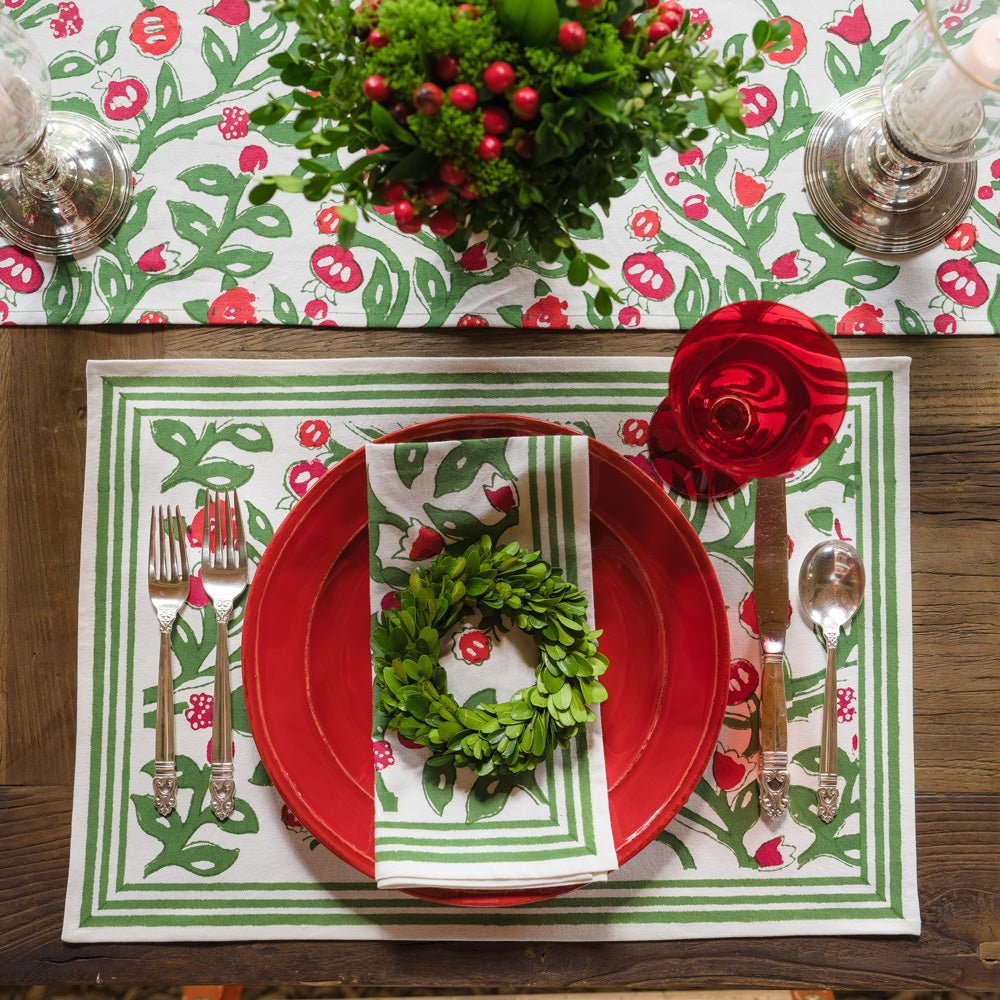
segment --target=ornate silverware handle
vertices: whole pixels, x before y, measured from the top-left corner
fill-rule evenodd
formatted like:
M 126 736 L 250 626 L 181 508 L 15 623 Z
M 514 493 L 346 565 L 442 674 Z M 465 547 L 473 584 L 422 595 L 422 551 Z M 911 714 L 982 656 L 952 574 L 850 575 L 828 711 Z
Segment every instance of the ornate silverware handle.
M 155 753 L 153 787 L 154 803 L 159 813 L 166 816 L 176 808 L 177 782 L 175 765 L 174 712 L 170 637 L 173 619 L 160 616 L 160 637 L 155 740 Z
M 763 681 L 761 705 L 761 731 L 762 763 L 759 779 L 761 809 L 770 818 L 779 818 L 787 807 L 789 784 L 787 742 L 787 722 L 783 667 L 783 658 L 781 654 L 765 654 L 763 661 Z
M 827 660 L 822 718 L 822 728 L 817 792 L 818 814 L 827 823 L 831 822 L 838 811 L 839 801 L 837 757 L 838 751 L 836 669 L 837 632 L 826 634 Z
M 212 760 L 210 786 L 211 807 L 218 820 L 226 820 L 233 813 L 235 793 L 234 770 L 232 760 L 232 715 L 229 664 L 228 622 L 232 612 L 232 602 L 216 604 L 217 629 L 216 658 L 214 689 L 213 723 L 211 743 Z

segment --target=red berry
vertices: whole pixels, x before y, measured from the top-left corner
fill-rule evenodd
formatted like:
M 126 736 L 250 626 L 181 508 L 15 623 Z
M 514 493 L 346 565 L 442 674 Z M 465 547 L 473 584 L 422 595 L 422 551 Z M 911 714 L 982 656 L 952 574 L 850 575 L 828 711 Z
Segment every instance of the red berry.
M 382 185 L 381 192 L 383 198 L 387 204 L 395 205 L 397 203 L 402 203 L 406 199 L 407 191 L 406 185 L 398 181 L 387 181 Z
M 395 203 L 393 207 L 393 212 L 396 223 L 400 226 L 411 222 L 415 217 L 415 210 L 412 203 L 406 200 L 402 200 Z
M 478 145 L 477 152 L 480 158 L 485 161 L 493 160 L 500 156 L 502 151 L 502 144 L 500 140 L 492 135 L 485 135 Z
M 479 16 L 479 11 L 475 6 L 469 3 L 460 3 L 457 9 L 457 14 L 475 21 Z M 452 19 L 455 19 L 454 14 Z
M 477 95 L 475 90 L 470 84 L 458 84 L 449 89 L 449 98 L 452 104 L 461 110 L 468 111 L 475 107 L 477 102 Z
M 447 188 L 444 184 L 439 181 L 430 180 L 424 183 L 421 187 L 421 197 L 427 204 L 435 207 L 444 203 L 447 199 L 449 195 Z
M 459 190 L 459 194 L 463 199 L 470 200 L 474 200 L 479 198 L 479 192 L 477 187 L 474 182 L 469 182 L 461 186 Z
M 432 115 L 439 112 L 443 101 L 443 91 L 436 85 L 429 82 L 424 82 L 413 91 L 413 102 L 419 112 L 425 115 Z
M 400 101 L 393 104 L 389 107 L 390 114 L 397 123 L 404 124 L 408 116 L 412 114 L 415 109 L 411 103 L 404 101 Z
M 659 4 L 657 15 L 657 20 L 670 20 L 676 18 L 678 25 L 683 18 L 684 8 L 675 0 L 665 0 L 667 1 Z
M 435 75 L 442 83 L 451 83 L 456 79 L 458 71 L 458 61 L 454 56 L 448 55 L 444 55 L 437 59 L 435 65 Z
M 374 28 L 370 33 L 367 40 L 369 45 L 378 50 L 388 44 L 389 39 L 385 32 L 378 28 Z
M 603 0 L 578 0 L 578 6 L 585 9 L 595 9 L 603 3 Z
M 403 223 L 397 223 L 397 228 L 402 232 L 408 234 L 414 234 L 420 232 L 422 225 L 422 219 L 418 216 L 407 222 Z
M 509 114 L 505 109 L 496 107 L 487 107 L 483 113 L 483 126 L 485 131 L 490 134 L 497 135 L 501 135 L 508 131 L 511 125 L 511 118 Z
M 507 62 L 497 61 L 490 64 L 483 73 L 483 79 L 488 89 L 495 94 L 503 93 L 514 83 L 515 73 L 512 67 Z
M 670 35 L 674 29 L 666 23 L 662 21 L 655 21 L 649 26 L 648 37 L 650 44 L 654 44 L 660 40 Z
M 575 21 L 567 21 L 561 25 L 558 34 L 558 43 L 562 50 L 568 53 L 577 53 L 586 45 L 586 31 L 580 23 Z
M 533 156 L 535 148 L 533 139 L 529 136 L 523 135 L 516 140 L 514 147 L 515 152 L 520 158 L 528 159 Z
M 434 234 L 441 237 L 447 237 L 452 235 L 457 229 L 457 221 L 452 213 L 445 209 L 439 209 L 430 218 L 429 223 L 429 227 Z
M 659 0 L 645 0 L 645 5 L 648 10 L 654 9 L 659 5 Z
M 375 102 L 383 102 L 389 95 L 389 88 L 383 76 L 376 74 L 367 77 L 363 83 L 363 93 L 368 100 Z
M 635 22 L 633 17 L 630 15 L 624 18 L 619 27 L 619 35 L 624 38 L 632 34 L 635 28 Z
M 539 100 L 538 93 L 531 87 L 522 87 L 515 92 L 512 99 L 513 108 L 516 115 L 523 120 L 530 120 L 537 115 Z
M 461 185 L 465 182 L 467 175 L 465 170 L 450 159 L 446 159 L 441 162 L 439 170 L 439 178 L 446 184 L 457 187 Z

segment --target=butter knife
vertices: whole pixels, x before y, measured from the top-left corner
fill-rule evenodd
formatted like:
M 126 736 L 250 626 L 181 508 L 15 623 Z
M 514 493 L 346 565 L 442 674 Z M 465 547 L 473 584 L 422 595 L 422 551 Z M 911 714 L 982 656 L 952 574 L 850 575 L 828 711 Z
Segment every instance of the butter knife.
M 754 597 L 762 659 L 762 691 L 760 713 L 761 770 L 758 777 L 761 809 L 769 817 L 778 819 L 787 808 L 789 784 L 787 734 L 787 714 L 784 684 L 783 661 L 789 602 L 785 482 L 784 477 L 758 479 L 756 485 L 754 548 Z

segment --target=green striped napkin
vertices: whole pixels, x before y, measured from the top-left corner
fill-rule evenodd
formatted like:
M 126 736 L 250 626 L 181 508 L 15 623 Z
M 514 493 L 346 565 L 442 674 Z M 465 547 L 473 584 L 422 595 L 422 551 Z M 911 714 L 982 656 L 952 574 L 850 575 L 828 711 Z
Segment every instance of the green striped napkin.
M 577 884 L 601 878 L 617 866 L 610 821 L 600 721 L 534 771 L 512 777 L 480 777 L 460 768 L 456 776 L 425 765 L 430 751 L 402 743 L 376 712 L 373 727 L 376 803 L 375 836 L 376 879 L 383 888 L 439 887 L 480 890 Z M 588 441 L 583 435 L 367 445 L 371 550 L 371 604 L 373 615 L 396 600 L 393 589 L 404 586 L 412 569 L 426 564 L 448 545 L 464 545 L 488 533 L 498 545 L 515 540 L 537 550 L 588 596 L 593 625 L 593 592 L 590 539 Z M 505 621 L 493 626 L 476 618 L 463 622 L 442 638 L 441 653 L 451 691 L 461 705 L 500 701 L 532 682 L 537 655 L 534 642 Z

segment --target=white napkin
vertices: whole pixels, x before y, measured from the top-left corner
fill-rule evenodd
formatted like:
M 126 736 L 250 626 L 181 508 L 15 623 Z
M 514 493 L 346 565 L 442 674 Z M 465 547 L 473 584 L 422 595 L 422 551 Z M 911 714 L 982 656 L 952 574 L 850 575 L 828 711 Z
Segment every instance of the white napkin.
M 380 888 L 440 887 L 477 890 L 527 888 L 588 883 L 618 867 L 611 829 L 599 712 L 598 718 L 574 744 L 540 766 L 513 779 L 478 778 L 467 769 L 459 769 L 453 784 L 437 770 L 423 768 L 430 751 L 402 745 L 398 734 L 384 732 L 384 719 L 373 720 L 373 754 L 376 768 L 375 873 Z M 402 586 L 415 566 L 426 565 L 446 545 L 472 542 L 488 532 L 499 545 L 515 540 L 541 554 L 589 597 L 589 617 L 593 627 L 593 591 L 589 519 L 588 438 L 573 435 L 367 446 L 373 616 L 393 599 L 392 588 Z M 471 619 L 442 638 L 441 651 L 450 690 L 459 702 L 502 701 L 532 682 L 537 653 L 534 642 L 508 622 L 487 632 Z

